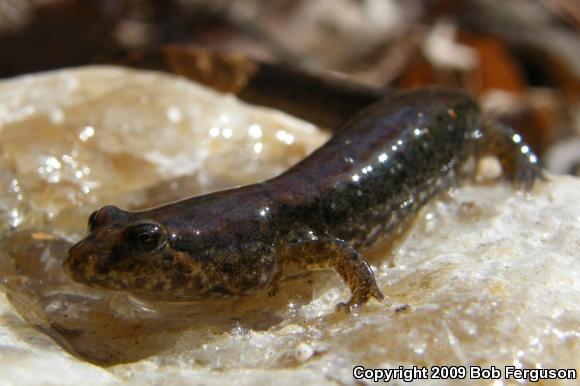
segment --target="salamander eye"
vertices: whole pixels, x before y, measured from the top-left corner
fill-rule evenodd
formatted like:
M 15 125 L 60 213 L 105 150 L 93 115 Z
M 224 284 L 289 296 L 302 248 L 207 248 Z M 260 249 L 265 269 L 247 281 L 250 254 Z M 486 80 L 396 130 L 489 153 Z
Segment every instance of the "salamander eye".
M 126 233 L 127 240 L 130 248 L 142 253 L 151 253 L 161 248 L 166 243 L 161 225 L 156 223 L 138 223 L 127 228 Z

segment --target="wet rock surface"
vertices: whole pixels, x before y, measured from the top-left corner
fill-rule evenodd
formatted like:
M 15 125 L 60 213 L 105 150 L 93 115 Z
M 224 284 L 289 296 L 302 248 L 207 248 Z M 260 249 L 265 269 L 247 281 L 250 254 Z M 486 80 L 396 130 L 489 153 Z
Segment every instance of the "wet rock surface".
M 350 316 L 334 313 L 335 304 L 349 297 L 348 289 L 334 272 L 290 272 L 273 298 L 262 292 L 251 297 L 184 303 L 147 303 L 123 293 L 97 291 L 72 282 L 64 274 L 61 263 L 68 247 L 83 236 L 89 212 L 103 205 L 112 204 L 136 210 L 193 195 L 273 177 L 322 144 L 328 135 L 311 125 L 275 111 L 243 105 L 230 96 L 218 94 L 174 76 L 110 67 L 94 67 L 54 72 L 12 79 L 0 83 L 0 230 L 0 381 L 24 385 L 39 383 L 79 384 L 90 380 L 91 384 L 220 384 L 226 380 L 238 384 L 280 383 L 351 384 L 353 366 L 382 367 L 447 365 L 514 366 L 526 368 L 577 368 L 580 355 L 580 203 L 580 179 L 550 176 L 550 182 L 538 186 L 530 195 L 514 192 L 509 186 L 489 181 L 452 190 L 431 202 L 401 236 L 367 253 L 379 285 L 392 304 L 373 301 Z

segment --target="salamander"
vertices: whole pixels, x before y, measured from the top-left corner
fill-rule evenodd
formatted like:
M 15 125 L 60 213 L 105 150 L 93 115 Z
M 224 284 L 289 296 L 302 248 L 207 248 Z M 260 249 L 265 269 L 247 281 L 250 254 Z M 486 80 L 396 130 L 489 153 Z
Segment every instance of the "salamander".
M 292 265 L 305 269 L 333 269 L 351 290 L 351 300 L 337 305 L 337 310 L 349 311 L 373 298 L 380 300 L 384 297 L 376 282 L 371 268 L 361 253 L 391 233 L 404 221 L 410 218 L 436 194 L 474 175 L 476 160 L 485 155 L 495 155 L 502 165 L 504 176 L 519 188 L 529 189 L 542 174 L 537 158 L 519 134 L 501 125 L 485 122 L 476 101 L 464 91 L 437 87 L 382 93 L 353 87 L 345 82 L 330 82 L 282 70 L 273 65 L 257 64 L 248 71 L 237 93 L 253 99 L 260 95 L 277 94 L 282 104 L 308 106 L 328 111 L 320 115 L 327 124 L 340 121 L 329 141 L 306 158 L 283 173 L 267 181 L 190 198 L 144 211 L 129 212 L 110 205 L 101 208 L 90 215 L 88 235 L 70 248 L 64 263 L 65 270 L 75 280 L 92 287 L 128 291 L 142 298 L 175 301 L 211 298 L 215 296 L 241 296 L 261 290 L 274 288 L 285 268 Z M 302 90 L 292 78 L 300 79 L 312 87 Z M 302 92 L 303 98 L 287 96 Z M 277 98 L 262 97 L 271 101 Z

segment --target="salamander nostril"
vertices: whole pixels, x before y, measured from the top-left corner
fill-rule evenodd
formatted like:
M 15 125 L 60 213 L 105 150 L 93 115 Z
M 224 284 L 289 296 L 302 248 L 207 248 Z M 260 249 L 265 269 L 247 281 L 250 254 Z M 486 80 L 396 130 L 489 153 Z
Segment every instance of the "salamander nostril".
M 89 231 L 91 231 L 103 225 L 108 224 L 116 220 L 122 219 L 127 213 L 116 207 L 111 205 L 107 205 L 96 211 L 91 214 L 88 221 Z

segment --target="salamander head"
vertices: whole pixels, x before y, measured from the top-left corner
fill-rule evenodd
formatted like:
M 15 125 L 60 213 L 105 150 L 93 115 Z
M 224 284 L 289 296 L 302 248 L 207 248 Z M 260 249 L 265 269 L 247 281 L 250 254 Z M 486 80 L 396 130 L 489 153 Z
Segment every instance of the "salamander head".
M 153 295 L 157 298 L 172 297 L 171 292 L 182 286 L 187 275 L 193 274 L 200 269 L 197 263 L 180 252 L 173 250 L 171 243 L 171 232 L 163 224 L 143 217 L 138 213 L 129 213 L 112 206 L 106 206 L 95 212 L 89 217 L 89 235 L 69 249 L 64 265 L 65 270 L 74 280 L 93 287 L 108 289 L 125 290 L 141 295 Z

